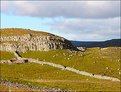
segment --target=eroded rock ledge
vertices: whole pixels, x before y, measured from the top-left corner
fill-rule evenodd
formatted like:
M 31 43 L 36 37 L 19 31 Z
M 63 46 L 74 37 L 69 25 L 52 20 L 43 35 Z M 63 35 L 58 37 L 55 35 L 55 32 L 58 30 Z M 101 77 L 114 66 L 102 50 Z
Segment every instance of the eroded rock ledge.
M 73 47 L 70 41 L 67 40 L 61 37 L 57 37 L 53 35 L 54 36 L 44 36 L 40 35 L 28 34 L 24 34 L 20 36 L 0 36 L 0 50 L 4 51 L 8 51 L 12 52 L 14 51 L 23 52 L 31 50 L 32 51 L 46 51 L 50 50 L 63 49 L 69 49 L 73 48 Z

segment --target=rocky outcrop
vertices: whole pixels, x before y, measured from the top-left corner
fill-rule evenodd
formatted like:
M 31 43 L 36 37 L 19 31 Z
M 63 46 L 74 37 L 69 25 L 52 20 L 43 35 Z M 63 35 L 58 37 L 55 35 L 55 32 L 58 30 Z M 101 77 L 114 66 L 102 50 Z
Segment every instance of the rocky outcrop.
M 22 34 L 24 35 L 16 36 L 0 36 L 0 50 L 14 52 L 12 51 L 24 52 L 29 50 L 34 51 L 46 51 L 50 50 L 63 49 L 68 49 L 73 48 L 73 47 L 70 41 L 67 40 L 61 37 L 57 37 L 53 35 L 54 36 L 44 36 L 40 35 L 28 34 Z

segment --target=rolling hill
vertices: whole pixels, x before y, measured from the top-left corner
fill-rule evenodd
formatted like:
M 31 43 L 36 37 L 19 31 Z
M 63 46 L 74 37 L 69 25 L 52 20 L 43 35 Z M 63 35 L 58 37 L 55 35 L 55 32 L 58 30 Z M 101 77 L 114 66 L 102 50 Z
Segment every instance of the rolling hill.
M 93 91 L 98 92 L 98 91 L 105 92 L 105 91 L 112 92 L 120 92 L 120 81 L 121 72 L 120 65 L 121 61 L 120 57 L 121 53 L 120 39 L 111 40 L 102 42 L 77 42 L 73 41 L 71 42 L 75 45 L 73 46 L 70 41 L 62 37 L 48 33 L 44 32 L 35 31 L 28 29 L 7 28 L 5 29 L 1 29 L 1 30 L 0 46 L 3 46 L 0 50 L 1 78 L 0 91 L 13 91 L 34 92 L 38 90 L 40 91 L 38 92 L 54 92 L 58 91 L 61 92 L 65 91 L 74 92 L 72 91 L 87 92 Z M 34 62 L 18 63 L 13 63 L 18 61 L 16 60 L 20 61 L 23 59 L 34 60 L 38 62 L 38 63 Z M 74 48 L 74 46 L 79 46 L 86 47 L 86 51 L 81 51 Z M 73 69 L 74 71 L 78 71 L 84 73 L 86 72 L 91 75 L 84 75 L 80 73 L 69 71 L 69 68 Z M 105 76 L 114 78 L 119 80 L 119 81 L 111 80 L 107 80 L 106 81 Z M 19 58 L 18 59 L 14 52 L 18 52 L 16 53 L 21 57 Z M 53 67 L 56 65 L 60 67 L 64 67 L 64 70 L 63 68 Z M 102 79 L 98 78 L 99 76 L 96 78 L 97 75 L 100 75 Z M 49 48 L 47 49 L 41 49 L 39 48 Z M 10 61 L 11 62 L 6 62 L 6 61 Z M 4 63 L 1 61 L 5 61 Z M 51 42 L 51 45 L 47 45 L 50 44 Z
M 74 46 L 79 47 L 85 47 L 89 48 L 96 47 L 103 47 L 101 48 L 106 47 L 121 47 L 121 39 L 111 39 L 113 40 L 101 41 L 97 42 L 99 41 L 71 41 Z

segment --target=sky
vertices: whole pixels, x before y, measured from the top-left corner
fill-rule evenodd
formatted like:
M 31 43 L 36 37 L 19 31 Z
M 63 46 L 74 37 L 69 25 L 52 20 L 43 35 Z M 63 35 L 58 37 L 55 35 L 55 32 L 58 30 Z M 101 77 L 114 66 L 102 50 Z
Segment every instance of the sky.
M 8 1 L 2 0 L 1 3 L 1 28 L 18 28 L 31 29 L 35 30 L 48 32 L 51 33 L 64 37 L 69 40 L 84 41 L 101 41 L 120 38 L 120 32 L 121 28 L 120 27 L 120 17 L 121 19 L 120 10 L 120 0 L 94 1 L 82 1 L 68 1 L 70 0 L 64 1 L 57 0 L 51 1 L 52 0 L 42 1 L 28 1 L 30 0 L 22 1 L 16 1 L 18 0 Z

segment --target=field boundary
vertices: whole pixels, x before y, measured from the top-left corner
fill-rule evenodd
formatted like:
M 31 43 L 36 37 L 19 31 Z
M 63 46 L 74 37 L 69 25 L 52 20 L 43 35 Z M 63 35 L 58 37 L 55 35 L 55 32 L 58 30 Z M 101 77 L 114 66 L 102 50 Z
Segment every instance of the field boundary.
M 112 77 L 99 75 L 91 73 L 84 71 L 78 70 L 74 68 L 66 66 L 60 65 L 62 64 L 57 64 L 50 62 L 41 61 L 36 59 L 28 58 L 23 58 L 19 55 L 18 54 L 17 52 L 13 52 L 17 59 L 18 60 L 24 61 L 25 59 L 29 62 L 35 63 L 43 65 L 43 64 L 58 68 L 60 68 L 62 70 L 67 70 L 78 74 L 90 77 L 98 79 L 108 80 L 112 81 L 116 81 L 120 82 L 120 79 Z M 6 61 L 7 64 L 8 62 L 8 60 L 5 60 L 4 59 L 4 64 L 5 62 Z M 1 59 L 0 63 L 2 61 Z
M 98 75 L 90 73 L 83 71 L 77 70 L 77 69 L 66 66 L 64 66 L 62 65 L 49 62 L 40 61 L 35 59 L 29 58 L 25 58 L 28 59 L 29 62 L 41 64 L 41 65 L 45 64 L 51 66 L 62 69 L 63 70 L 67 70 L 81 75 L 88 76 L 93 78 L 102 79 L 114 81 L 119 81 L 119 82 L 121 81 L 117 78 L 106 76 Z

